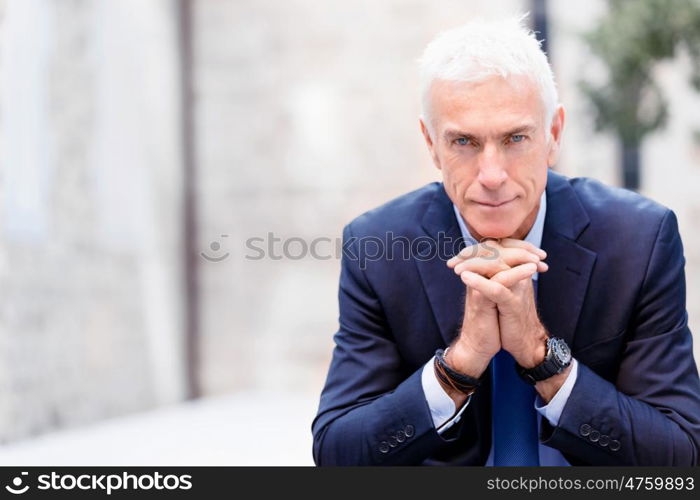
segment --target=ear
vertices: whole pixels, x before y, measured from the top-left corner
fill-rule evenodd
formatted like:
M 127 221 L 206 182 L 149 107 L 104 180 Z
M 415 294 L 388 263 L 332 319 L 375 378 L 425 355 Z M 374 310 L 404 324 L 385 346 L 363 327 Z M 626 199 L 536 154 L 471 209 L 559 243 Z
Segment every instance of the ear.
M 565 119 L 565 111 L 563 106 L 559 105 L 554 114 L 549 132 L 550 136 L 549 138 L 550 142 L 548 157 L 548 166 L 551 167 L 555 165 L 559 156 L 559 152 Z
M 431 156 L 435 165 L 437 169 L 441 169 L 440 163 L 436 153 L 435 146 L 430 134 L 430 132 L 424 121 L 422 117 L 419 120 L 422 133 L 424 137 Z

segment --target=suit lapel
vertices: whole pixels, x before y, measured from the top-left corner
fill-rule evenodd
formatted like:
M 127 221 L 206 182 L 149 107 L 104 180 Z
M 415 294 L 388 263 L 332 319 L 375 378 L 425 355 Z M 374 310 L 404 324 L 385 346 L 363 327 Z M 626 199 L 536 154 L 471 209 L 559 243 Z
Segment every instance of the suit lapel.
M 538 308 L 541 320 L 551 336 L 564 338 L 569 346 L 573 345 L 574 335 L 597 254 L 575 242 L 588 225 L 590 221 L 575 192 L 566 178 L 549 170 L 546 193 L 547 197 L 547 211 L 544 227 L 542 247 L 547 253 L 548 271 L 539 275 Z
M 547 208 L 543 234 L 542 247 L 547 253 L 548 271 L 539 275 L 537 304 L 541 319 L 551 336 L 563 337 L 571 347 L 591 274 L 596 258 L 596 253 L 580 245 L 576 241 L 590 222 L 586 212 L 566 178 L 549 169 L 546 192 Z M 451 201 L 440 183 L 422 219 L 422 227 L 430 237 L 434 258 L 415 260 L 429 302 L 442 337 L 447 346 L 458 333 L 463 316 L 465 287 L 459 278 L 446 264 L 446 260 L 465 247 Z
M 432 240 L 433 259 L 415 259 L 416 264 L 429 302 L 442 337 L 446 345 L 452 341 L 459 331 L 464 309 L 465 287 L 460 278 L 446 264 L 446 260 L 455 255 L 465 246 L 451 202 L 444 189 L 440 183 L 422 219 L 422 226 Z

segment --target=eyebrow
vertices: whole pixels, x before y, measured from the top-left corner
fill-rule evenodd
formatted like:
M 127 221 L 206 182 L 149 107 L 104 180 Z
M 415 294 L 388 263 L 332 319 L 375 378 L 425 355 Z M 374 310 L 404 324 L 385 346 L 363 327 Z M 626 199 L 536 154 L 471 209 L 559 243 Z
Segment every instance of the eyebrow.
M 530 124 L 526 124 L 517 127 L 503 134 L 503 137 L 507 137 L 518 134 L 525 133 L 533 133 L 536 129 L 535 125 Z
M 477 135 L 455 129 L 446 129 L 443 135 L 444 139 L 448 141 L 455 138 L 460 137 L 464 137 L 472 139 L 478 139 Z M 502 134 L 501 137 L 511 137 L 509 136 L 525 133 L 531 133 L 535 131 L 536 127 L 532 124 L 525 124 L 516 127 Z

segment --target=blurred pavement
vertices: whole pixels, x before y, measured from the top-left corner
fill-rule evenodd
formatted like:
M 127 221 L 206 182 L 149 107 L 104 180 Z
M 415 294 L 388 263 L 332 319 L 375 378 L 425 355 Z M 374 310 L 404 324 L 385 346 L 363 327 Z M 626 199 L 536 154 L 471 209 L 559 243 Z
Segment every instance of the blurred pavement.
M 104 421 L 93 425 L 46 434 L 27 440 L 0 447 L 0 465 L 7 466 L 199 466 L 248 465 L 269 466 L 284 465 L 303 466 L 312 465 L 310 425 L 316 410 L 317 401 L 310 401 L 308 397 L 274 394 L 256 394 L 248 392 L 230 396 L 203 399 Z

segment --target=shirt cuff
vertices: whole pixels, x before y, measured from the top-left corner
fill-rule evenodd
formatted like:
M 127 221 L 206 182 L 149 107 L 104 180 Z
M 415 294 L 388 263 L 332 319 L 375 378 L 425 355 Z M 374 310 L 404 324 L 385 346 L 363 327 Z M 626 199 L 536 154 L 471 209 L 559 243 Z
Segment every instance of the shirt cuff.
M 548 420 L 551 425 L 555 427 L 557 426 L 562 412 L 567 402 L 577 378 L 578 368 L 577 360 L 572 358 L 571 370 L 563 384 L 548 404 L 544 404 L 544 402 L 538 394 L 535 399 L 535 409 Z
M 472 396 L 470 395 L 460 409 L 456 412 L 455 403 L 447 394 L 438 381 L 433 368 L 434 356 L 424 367 L 421 376 L 422 388 L 431 413 L 433 424 L 440 435 L 459 421 L 464 410 L 468 405 Z

